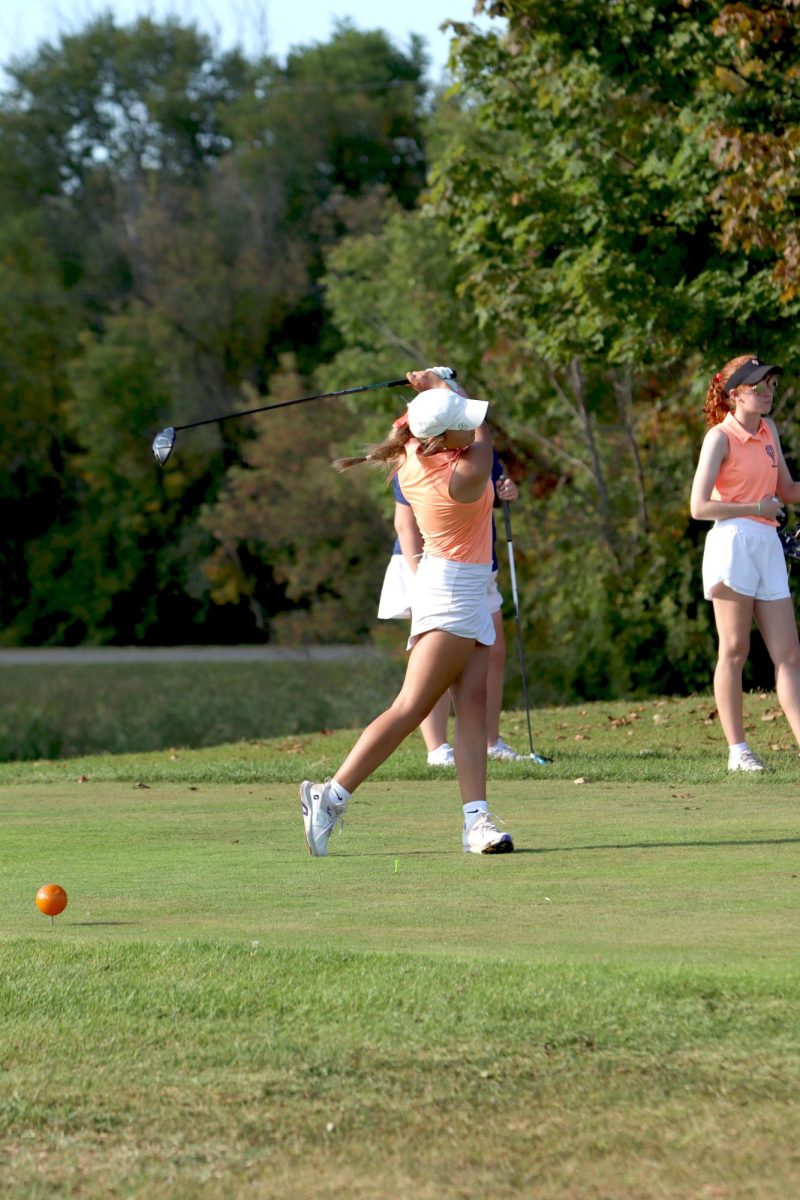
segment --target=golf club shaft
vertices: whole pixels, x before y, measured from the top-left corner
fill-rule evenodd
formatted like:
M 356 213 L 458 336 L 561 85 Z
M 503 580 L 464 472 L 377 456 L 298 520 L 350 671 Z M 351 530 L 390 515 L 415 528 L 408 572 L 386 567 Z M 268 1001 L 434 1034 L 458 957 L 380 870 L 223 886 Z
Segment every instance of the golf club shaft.
M 524 699 L 526 711 L 527 729 L 531 756 L 535 755 L 533 743 L 527 677 L 523 644 L 520 612 L 515 565 L 515 561 L 511 527 L 510 506 L 508 501 L 502 501 L 507 543 L 512 592 L 515 613 L 516 635 Z
M 339 397 L 371 390 L 376 390 L 401 386 L 410 386 L 406 378 L 392 380 L 353 387 L 321 394 L 314 395 L 240 411 L 236 411 L 223 415 L 173 427 L 175 432 L 231 419 L 244 417 L 258 413 L 323 399 Z

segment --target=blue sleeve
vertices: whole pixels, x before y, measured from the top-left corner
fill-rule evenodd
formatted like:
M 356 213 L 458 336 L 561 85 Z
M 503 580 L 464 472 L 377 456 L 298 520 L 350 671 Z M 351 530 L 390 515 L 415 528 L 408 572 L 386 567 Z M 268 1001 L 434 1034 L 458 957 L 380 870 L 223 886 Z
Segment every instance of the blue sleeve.
M 392 476 L 392 485 L 394 496 L 396 502 L 408 506 L 410 506 L 403 494 L 398 481 L 397 475 Z
M 504 467 L 496 451 L 493 450 L 493 458 L 491 474 L 492 483 L 496 484 L 499 479 L 503 477 L 504 473 Z

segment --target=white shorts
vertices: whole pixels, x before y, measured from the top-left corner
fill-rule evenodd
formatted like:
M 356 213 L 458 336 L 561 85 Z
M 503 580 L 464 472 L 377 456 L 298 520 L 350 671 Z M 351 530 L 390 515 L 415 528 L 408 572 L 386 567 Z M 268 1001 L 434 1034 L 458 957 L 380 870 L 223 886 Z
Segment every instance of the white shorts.
M 715 522 L 706 538 L 702 568 L 705 599 L 713 599 L 710 593 L 716 585 L 723 583 L 739 594 L 761 600 L 780 600 L 790 596 L 787 567 L 781 544 L 774 527 L 746 518 L 732 518 Z
M 411 597 L 412 623 L 407 648 L 411 649 L 420 634 L 434 630 L 442 630 L 490 646 L 494 644 L 496 635 L 487 600 L 487 590 L 491 575 L 491 564 L 460 563 L 423 555 L 413 581 Z
M 414 579 L 414 575 L 402 554 L 396 554 L 391 557 L 386 569 L 377 614 L 379 619 L 409 619 L 411 615 L 411 607 L 410 594 Z M 492 571 L 487 586 L 487 602 L 490 615 L 502 610 L 503 598 L 497 585 L 497 571 Z

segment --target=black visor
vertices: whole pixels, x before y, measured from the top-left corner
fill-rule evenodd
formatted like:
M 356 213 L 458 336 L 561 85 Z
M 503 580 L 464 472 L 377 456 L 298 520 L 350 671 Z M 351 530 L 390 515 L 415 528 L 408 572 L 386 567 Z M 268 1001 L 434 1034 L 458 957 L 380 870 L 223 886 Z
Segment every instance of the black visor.
M 751 385 L 759 382 L 769 375 L 782 373 L 782 368 L 778 366 L 764 363 L 754 356 L 737 369 L 724 385 L 723 390 L 727 396 L 737 387 L 743 384 Z

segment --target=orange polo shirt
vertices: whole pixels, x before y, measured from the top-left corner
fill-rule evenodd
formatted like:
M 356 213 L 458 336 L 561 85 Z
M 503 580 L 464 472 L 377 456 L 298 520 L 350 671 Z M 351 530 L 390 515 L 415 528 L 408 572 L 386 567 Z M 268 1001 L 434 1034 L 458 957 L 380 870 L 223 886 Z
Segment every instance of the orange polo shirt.
M 491 517 L 494 499 L 494 487 L 490 479 L 482 496 L 476 501 L 464 503 L 453 500 L 449 494 L 450 480 L 461 450 L 446 451 L 427 457 L 419 456 L 419 440 L 411 439 L 405 446 L 406 456 L 397 473 L 398 482 L 411 507 L 422 535 L 424 552 L 433 557 L 467 563 L 492 563 Z
M 769 427 L 762 418 L 755 434 L 749 433 L 730 412 L 719 425 L 728 438 L 729 452 L 719 471 L 711 495 L 712 499 L 728 503 L 755 503 L 765 496 L 777 495 L 778 479 L 778 452 L 776 442 Z M 775 527 L 777 522 L 767 517 L 753 515 L 748 518 Z

